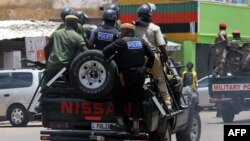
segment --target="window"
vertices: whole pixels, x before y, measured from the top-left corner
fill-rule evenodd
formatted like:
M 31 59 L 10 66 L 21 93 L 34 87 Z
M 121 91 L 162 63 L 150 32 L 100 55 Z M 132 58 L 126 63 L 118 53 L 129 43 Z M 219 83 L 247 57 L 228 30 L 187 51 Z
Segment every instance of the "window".
M 207 87 L 208 87 L 208 84 L 209 80 L 210 79 L 206 78 L 204 79 L 198 83 L 198 88 Z
M 8 88 L 10 86 L 11 80 L 11 74 L 9 73 L 0 73 L 0 87 L 1 89 L 6 88 Z
M 32 85 L 33 79 L 32 73 L 22 72 L 14 72 L 12 73 L 1 73 L 0 76 L 0 87 L 1 89 L 16 88 L 28 87 Z

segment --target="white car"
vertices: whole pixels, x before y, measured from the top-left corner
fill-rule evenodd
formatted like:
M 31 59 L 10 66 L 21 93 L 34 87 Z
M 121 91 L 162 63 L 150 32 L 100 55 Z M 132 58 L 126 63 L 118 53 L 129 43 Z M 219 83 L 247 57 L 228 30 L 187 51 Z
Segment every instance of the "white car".
M 28 113 L 27 109 L 32 98 L 37 88 L 42 75 L 42 70 L 32 69 L 14 69 L 12 70 L 0 70 L 0 119 L 3 120 L 9 120 L 13 127 L 14 126 L 19 127 L 26 126 L 27 124 L 30 120 L 30 116 L 34 114 L 35 112 L 34 107 L 35 107 L 40 96 L 40 94 L 37 94 L 31 107 Z
M 211 97 L 210 99 L 208 87 L 209 80 L 209 76 L 206 76 L 198 80 L 198 87 L 197 91 L 199 95 L 199 105 L 202 107 L 215 107 L 215 102 Z

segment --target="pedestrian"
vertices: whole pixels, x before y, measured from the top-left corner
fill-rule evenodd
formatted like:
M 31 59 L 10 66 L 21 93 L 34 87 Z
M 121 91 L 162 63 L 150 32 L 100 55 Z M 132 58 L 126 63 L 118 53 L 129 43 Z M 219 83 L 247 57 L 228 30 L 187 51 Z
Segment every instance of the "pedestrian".
M 196 91 L 197 89 L 198 84 L 197 83 L 197 72 L 194 70 L 193 69 L 194 66 L 192 62 L 189 62 L 186 64 L 187 70 L 183 72 L 183 84 L 184 88 L 186 86 L 191 86 L 192 89 Z
M 146 64 L 146 70 L 150 70 L 153 65 L 155 56 L 152 51 L 148 45 L 144 43 L 142 39 L 138 37 L 135 37 L 134 32 L 134 26 L 129 23 L 125 23 L 120 26 L 121 34 L 121 38 L 116 40 L 116 41 L 104 48 L 103 53 L 108 58 L 117 52 L 117 61 L 116 61 L 120 75 L 123 77 L 121 84 L 123 84 L 124 90 L 125 91 L 121 90 L 120 93 L 116 93 L 114 101 L 114 108 L 118 123 L 118 127 L 124 127 L 124 123 L 123 116 L 124 118 L 123 104 L 126 99 L 132 103 L 132 111 L 133 125 L 132 132 L 137 134 L 139 131 L 139 120 L 142 112 L 141 107 L 143 96 L 143 86 L 145 79 L 145 70 L 144 66 L 145 62 L 145 56 L 149 57 Z
M 89 41 L 88 39 L 88 44 L 89 48 L 94 49 L 103 50 L 104 46 L 105 47 L 117 39 L 118 39 L 119 35 L 119 32 L 114 26 L 117 19 L 117 15 L 115 11 L 110 9 L 107 9 L 106 11 L 105 9 L 102 18 L 102 19 L 104 23 L 102 24 L 92 32 Z
M 135 35 L 143 39 L 143 41 L 147 43 L 151 48 L 153 51 L 155 55 L 155 59 L 152 70 L 153 76 L 159 79 L 158 87 L 166 104 L 169 108 L 172 108 L 172 101 L 169 93 L 167 87 L 162 65 L 161 64 L 160 54 L 161 54 L 164 62 L 168 61 L 168 56 L 166 51 L 165 48 L 166 44 L 162 33 L 160 27 L 150 21 L 152 21 L 152 16 L 153 12 L 156 8 L 155 4 L 149 3 L 145 3 L 140 6 L 139 7 L 137 11 L 138 16 L 138 20 L 135 23 Z M 179 90 L 174 90 L 178 93 L 174 93 L 179 96 L 178 97 L 181 95 L 182 87 L 181 77 L 174 77 L 177 79 L 178 83 L 176 83 L 174 87 Z M 180 108 L 180 98 L 178 98 L 177 102 Z

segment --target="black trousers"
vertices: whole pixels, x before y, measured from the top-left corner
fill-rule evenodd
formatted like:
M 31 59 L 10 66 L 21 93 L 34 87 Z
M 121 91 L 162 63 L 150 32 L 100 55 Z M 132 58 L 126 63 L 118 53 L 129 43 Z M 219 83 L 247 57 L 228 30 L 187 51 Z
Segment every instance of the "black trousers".
M 142 111 L 141 106 L 143 98 L 143 86 L 145 79 L 145 74 L 144 70 L 141 69 L 143 68 L 133 68 L 133 69 L 123 72 L 124 78 L 124 86 L 121 86 L 120 80 L 116 80 L 120 83 L 117 83 L 117 87 L 114 98 L 114 109 L 116 116 L 123 116 L 124 114 L 124 104 L 126 104 L 131 103 L 132 109 L 132 118 L 137 119 L 141 117 L 141 113 Z

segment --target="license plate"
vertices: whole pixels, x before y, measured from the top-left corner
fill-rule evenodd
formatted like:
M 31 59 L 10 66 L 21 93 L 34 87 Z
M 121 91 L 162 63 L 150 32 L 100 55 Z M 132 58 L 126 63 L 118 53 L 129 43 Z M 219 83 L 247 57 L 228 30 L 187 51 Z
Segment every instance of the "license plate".
M 115 123 L 102 123 L 92 122 L 91 125 L 91 129 L 94 130 L 107 130 L 107 131 L 111 130 L 110 127 L 111 125 L 115 125 Z

